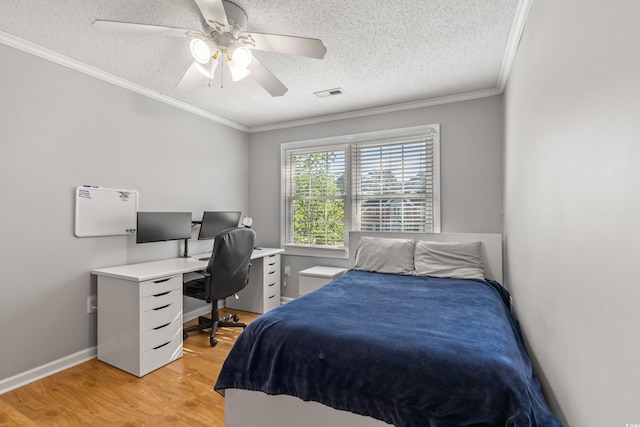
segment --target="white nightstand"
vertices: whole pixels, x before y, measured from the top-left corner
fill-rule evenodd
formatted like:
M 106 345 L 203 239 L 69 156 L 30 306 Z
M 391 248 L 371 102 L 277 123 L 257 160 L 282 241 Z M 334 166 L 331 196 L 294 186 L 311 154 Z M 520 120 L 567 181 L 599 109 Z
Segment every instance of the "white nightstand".
M 299 274 L 299 295 L 303 295 L 321 287 L 344 274 L 348 270 L 345 268 L 322 266 L 316 266 L 300 271 Z

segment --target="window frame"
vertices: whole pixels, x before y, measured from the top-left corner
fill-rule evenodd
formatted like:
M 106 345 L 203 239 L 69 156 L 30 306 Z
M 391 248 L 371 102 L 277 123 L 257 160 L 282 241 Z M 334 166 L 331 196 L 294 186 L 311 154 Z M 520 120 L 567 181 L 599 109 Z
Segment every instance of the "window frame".
M 346 160 L 345 182 L 352 183 L 352 153 L 354 145 L 379 142 L 402 138 L 419 137 L 430 133 L 433 137 L 433 228 L 432 232 L 437 233 L 441 232 L 440 221 L 441 204 L 440 199 L 440 125 L 436 123 L 427 125 L 377 131 L 298 141 L 286 142 L 281 144 L 281 186 L 280 214 L 281 226 L 280 232 L 281 238 L 281 245 L 285 250 L 284 254 L 291 255 L 348 259 L 349 238 L 348 234 L 352 229 L 352 214 L 354 197 L 350 183 L 345 190 L 345 227 L 344 248 L 334 248 L 294 245 L 286 243 L 287 231 L 287 151 L 294 149 L 311 149 L 327 147 L 327 149 L 338 146 L 345 146 Z
M 350 186 L 348 179 L 350 179 L 350 168 L 351 158 L 350 147 L 346 144 L 341 144 L 337 145 L 328 145 L 300 148 L 288 148 L 284 153 L 285 158 L 284 163 L 284 169 L 285 179 L 283 183 L 285 187 L 284 192 L 284 210 L 283 215 L 285 216 L 283 232 L 284 236 L 281 242 L 286 242 L 289 231 L 289 209 L 293 200 L 303 200 L 308 198 L 302 197 L 288 196 L 290 188 L 287 185 L 287 174 L 289 173 L 288 164 L 287 153 L 295 149 L 299 154 L 315 153 L 337 151 L 343 151 L 344 155 L 344 180 L 346 184 L 344 190 L 344 194 L 332 196 L 317 196 L 307 197 L 311 200 L 318 199 L 327 199 L 342 200 L 344 208 L 344 217 L 343 232 L 345 237 L 349 228 L 350 214 Z M 290 242 L 287 246 L 292 248 L 303 249 L 307 248 L 312 249 L 341 250 L 342 249 L 329 246 L 296 244 Z

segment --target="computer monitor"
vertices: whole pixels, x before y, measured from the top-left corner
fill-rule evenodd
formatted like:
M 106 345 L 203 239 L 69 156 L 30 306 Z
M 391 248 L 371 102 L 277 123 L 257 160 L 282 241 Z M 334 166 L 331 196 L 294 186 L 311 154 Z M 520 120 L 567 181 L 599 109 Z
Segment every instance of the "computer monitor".
M 137 219 L 136 243 L 141 243 L 188 239 L 191 237 L 191 226 L 192 216 L 191 212 L 137 212 Z
M 241 212 L 231 211 L 204 211 L 199 233 L 198 240 L 214 239 L 220 232 L 228 228 L 238 227 L 240 219 Z

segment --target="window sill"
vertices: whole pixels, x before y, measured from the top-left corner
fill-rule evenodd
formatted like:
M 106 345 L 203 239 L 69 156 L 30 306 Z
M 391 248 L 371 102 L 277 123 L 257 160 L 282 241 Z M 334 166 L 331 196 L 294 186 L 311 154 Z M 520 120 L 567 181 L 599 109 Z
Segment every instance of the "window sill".
M 326 258 L 345 259 L 349 259 L 349 254 L 348 249 L 344 248 L 339 249 L 319 248 L 298 247 L 294 246 L 284 246 L 285 249 L 282 255 L 311 257 Z

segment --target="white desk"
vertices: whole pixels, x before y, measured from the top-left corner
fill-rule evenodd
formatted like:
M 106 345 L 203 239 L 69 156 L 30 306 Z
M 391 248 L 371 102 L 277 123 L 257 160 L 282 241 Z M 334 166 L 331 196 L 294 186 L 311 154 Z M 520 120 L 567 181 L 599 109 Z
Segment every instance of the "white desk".
M 208 261 L 199 260 L 205 253 L 187 258 L 178 258 L 97 269 L 90 273 L 97 275 L 98 313 L 98 359 L 140 377 L 182 356 L 182 274 L 207 269 Z M 241 302 L 245 298 L 254 302 L 243 307 L 232 306 L 235 299 L 230 299 L 232 308 L 261 312 L 274 307 L 256 303 L 254 295 L 270 295 L 277 286 L 277 303 L 280 299 L 280 277 L 279 260 L 282 249 L 264 248 L 253 252 L 250 282 L 239 294 Z M 264 280 L 264 274 L 255 275 L 254 270 L 264 271 L 266 265 L 270 276 L 276 277 L 278 286 Z M 275 294 L 269 301 L 276 299 Z

